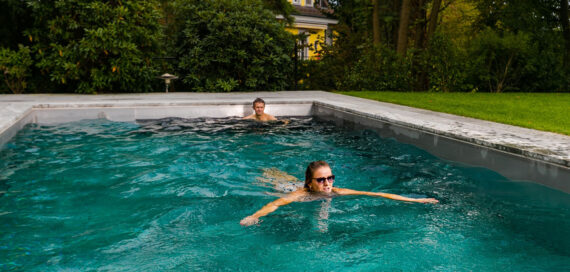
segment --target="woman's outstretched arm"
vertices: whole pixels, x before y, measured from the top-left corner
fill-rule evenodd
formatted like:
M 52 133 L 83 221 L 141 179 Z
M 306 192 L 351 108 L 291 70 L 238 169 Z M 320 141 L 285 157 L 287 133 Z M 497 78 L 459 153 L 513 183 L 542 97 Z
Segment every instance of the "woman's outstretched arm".
M 280 207 L 291 203 L 297 200 L 304 193 L 303 189 L 293 192 L 282 198 L 280 198 L 265 205 L 259 210 L 253 214 L 244 218 L 239 223 L 244 226 L 248 226 L 259 223 L 259 218 L 265 216 L 270 213 L 274 212 L 276 210 Z
M 336 188 L 336 187 L 332 190 L 339 195 L 365 195 L 369 196 L 382 197 L 395 200 L 412 202 L 425 203 L 438 203 L 439 201 L 434 198 L 413 198 L 405 197 L 400 195 L 378 192 L 357 191 L 352 189 Z

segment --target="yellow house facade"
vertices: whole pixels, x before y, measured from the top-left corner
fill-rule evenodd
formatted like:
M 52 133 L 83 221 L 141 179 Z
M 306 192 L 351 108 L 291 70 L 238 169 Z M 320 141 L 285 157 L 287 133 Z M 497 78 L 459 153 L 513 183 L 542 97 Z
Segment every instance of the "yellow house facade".
M 327 17 L 323 12 L 327 12 L 327 4 L 326 0 L 289 0 L 295 9 L 295 12 L 291 15 L 295 19 L 293 25 L 285 29 L 294 35 L 304 34 L 298 44 L 297 57 L 302 60 L 307 60 L 311 59 L 318 60 L 320 56 L 319 56 L 318 52 L 323 43 L 330 44 L 332 43 L 332 31 L 330 26 L 338 23 L 338 21 Z

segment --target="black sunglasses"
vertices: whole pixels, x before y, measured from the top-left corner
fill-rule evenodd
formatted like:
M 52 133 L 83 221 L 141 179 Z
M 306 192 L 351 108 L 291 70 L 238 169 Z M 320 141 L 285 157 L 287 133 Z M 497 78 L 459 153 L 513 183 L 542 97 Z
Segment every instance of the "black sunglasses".
M 333 183 L 335 180 L 335 175 L 332 175 L 327 177 L 313 178 L 314 179 L 319 183 L 324 183 L 325 180 L 329 181 L 329 183 Z

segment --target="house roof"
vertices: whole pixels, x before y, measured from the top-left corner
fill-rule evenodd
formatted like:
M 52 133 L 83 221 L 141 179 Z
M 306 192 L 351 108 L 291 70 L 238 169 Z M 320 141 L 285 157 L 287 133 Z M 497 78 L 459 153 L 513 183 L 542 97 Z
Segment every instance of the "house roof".
M 328 8 L 328 1 L 322 0 L 320 2 L 322 6 L 317 5 L 316 7 L 311 6 L 307 6 L 293 5 L 295 9 L 291 14 L 295 21 L 294 25 L 300 27 L 309 28 L 326 29 L 329 25 L 338 23 L 338 20 L 330 18 L 325 14 L 332 14 L 333 10 Z M 283 15 L 276 15 L 277 19 L 283 19 Z
M 306 6 L 293 6 L 295 7 L 295 11 L 294 14 L 297 15 L 306 16 L 323 18 L 327 18 L 327 16 L 322 13 L 321 10 L 318 9 L 314 7 Z

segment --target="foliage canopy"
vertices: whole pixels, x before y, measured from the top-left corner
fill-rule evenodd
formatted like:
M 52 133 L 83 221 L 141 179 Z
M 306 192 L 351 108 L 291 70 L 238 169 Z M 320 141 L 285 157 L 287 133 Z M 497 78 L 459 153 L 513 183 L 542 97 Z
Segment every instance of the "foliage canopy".
M 570 25 L 568 21 L 568 0 L 511 0 L 503 1 L 481 0 L 413 0 L 393 1 L 333 0 L 334 16 L 340 21 L 336 28 L 336 43 L 330 48 L 323 50 L 324 55 L 322 63 L 309 65 L 305 74 L 311 75 L 303 81 L 312 89 L 318 82 L 323 89 L 357 90 L 432 91 L 485 91 L 492 92 L 515 91 L 570 91 Z M 328 69 L 327 79 L 333 78 L 334 82 L 321 78 L 320 69 Z
M 24 32 L 31 43 L 35 57 L 36 66 L 41 71 L 42 79 L 51 81 L 53 90 L 75 91 L 81 93 L 113 92 L 122 91 L 151 91 L 151 83 L 157 72 L 150 59 L 158 53 L 161 30 L 159 22 L 160 14 L 156 1 L 139 1 L 129 0 L 117 1 L 71 0 L 37 1 L 28 1 L 35 20 L 34 25 Z
M 151 0 L 147 1 L 125 0 L 53 0 L 0 0 L 0 69 L 3 74 L 0 92 L 67 92 L 90 93 L 113 92 L 143 92 L 163 89 L 157 75 L 167 72 L 177 74 L 181 79 L 175 82 L 176 90 L 211 91 L 283 90 L 288 88 L 421 91 L 449 92 L 456 91 L 485 91 L 492 92 L 515 91 L 570 91 L 570 20 L 567 0 L 405 0 L 397 1 L 375 0 L 327 0 L 334 12 L 326 12 L 340 22 L 334 26 L 334 45 L 320 45 L 320 59 L 293 63 L 295 37 L 284 30 L 285 25 L 292 22 L 293 6 L 286 0 Z M 285 20 L 276 20 L 277 14 L 285 16 Z
M 291 34 L 284 30 L 284 25 L 275 19 L 275 15 L 264 7 L 261 1 L 255 0 L 236 1 L 232 0 L 186 0 L 176 2 L 179 12 L 176 16 L 177 24 L 182 27 L 176 34 L 175 38 L 176 44 L 177 73 L 183 75 L 183 83 L 193 91 L 240 91 L 263 90 L 281 90 L 286 88 L 290 82 L 289 77 L 292 71 L 292 61 L 291 57 L 294 47 L 294 40 Z

